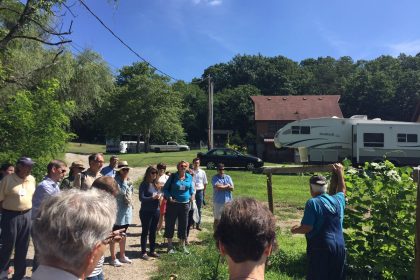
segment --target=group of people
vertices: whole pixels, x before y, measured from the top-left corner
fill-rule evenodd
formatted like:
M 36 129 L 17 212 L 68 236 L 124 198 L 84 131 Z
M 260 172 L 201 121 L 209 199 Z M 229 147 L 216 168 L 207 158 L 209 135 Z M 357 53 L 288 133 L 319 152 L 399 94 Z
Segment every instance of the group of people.
M 160 257 L 155 251 L 156 245 L 156 235 L 158 231 L 162 229 L 163 220 L 165 223 L 164 239 L 167 239 L 167 251 L 171 254 L 176 252 L 173 241 L 176 223 L 177 225 L 177 236 L 180 242 L 180 250 L 189 255 L 188 244 L 189 231 L 193 227 L 201 231 L 202 208 L 205 202 L 205 193 L 208 183 L 207 177 L 205 171 L 200 168 L 200 158 L 195 158 L 192 162 L 192 168 L 187 161 L 182 161 L 177 164 L 177 172 L 169 175 L 166 171 L 166 165 L 162 163 L 147 168 L 142 182 L 139 189 L 139 198 L 141 202 L 140 217 L 142 225 L 141 244 L 141 258 L 147 260 L 151 257 Z M 214 188 L 214 210 L 215 224 L 219 221 L 224 204 L 232 200 L 232 192 L 234 188 L 232 180 L 230 176 L 224 174 L 224 164 L 218 165 L 218 174 L 213 177 L 212 184 Z M 150 251 L 146 253 L 146 246 L 147 238 L 149 238 L 149 243 Z
M 0 200 L 2 212 L 0 227 L 0 279 L 8 279 L 11 255 L 14 250 L 14 270 L 13 279 L 23 279 L 26 271 L 26 260 L 31 234 L 35 250 L 32 279 L 82 279 L 99 280 L 103 279 L 104 252 L 109 244 L 112 265 L 117 267 L 133 261 L 125 255 L 126 233 L 132 221 L 133 207 L 132 199 L 133 185 L 129 178 L 130 167 L 126 161 L 119 161 L 117 156 L 111 156 L 109 166 L 103 168 L 104 158 L 100 152 L 89 156 L 89 166 L 86 170 L 83 162 L 73 162 L 68 177 L 66 163 L 60 160 L 52 160 L 47 167 L 47 175 L 37 186 L 31 172 L 34 161 L 27 157 L 20 157 L 14 165 L 2 165 L 0 172 Z M 188 237 L 191 227 L 201 231 L 202 208 L 205 203 L 205 193 L 208 183 L 205 171 L 201 169 L 199 158 L 194 158 L 191 165 L 184 160 L 177 164 L 177 171 L 171 174 L 166 171 L 166 165 L 162 163 L 147 168 L 139 188 L 141 232 L 141 258 L 146 260 L 160 257 L 156 250 L 156 235 L 164 227 L 164 237 L 167 241 L 167 251 L 170 255 L 178 250 L 188 255 Z M 275 245 L 276 233 L 275 218 L 266 206 L 252 198 L 240 198 L 233 200 L 232 193 L 235 189 L 232 178 L 225 173 L 224 164 L 219 164 L 211 182 L 213 189 L 214 236 L 219 253 L 226 257 L 231 279 L 264 279 L 265 264 Z M 336 163 L 333 167 L 339 179 L 337 193 L 331 196 L 326 193 L 328 183 L 323 176 L 313 176 L 310 180 L 310 192 L 313 198 L 307 201 L 301 224 L 292 228 L 292 233 L 305 233 L 308 244 L 308 279 L 344 279 L 345 248 L 342 230 L 345 202 L 345 186 L 342 166 Z M 173 241 L 176 226 L 179 247 L 175 248 Z M 119 258 L 116 253 L 115 243 L 119 244 Z M 147 252 L 147 240 L 150 246 Z

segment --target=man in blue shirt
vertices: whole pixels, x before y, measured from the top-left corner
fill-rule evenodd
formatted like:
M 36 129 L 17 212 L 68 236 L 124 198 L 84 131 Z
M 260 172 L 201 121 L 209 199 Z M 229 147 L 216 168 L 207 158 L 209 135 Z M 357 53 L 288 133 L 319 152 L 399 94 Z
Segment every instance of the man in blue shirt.
M 333 171 L 337 176 L 338 180 L 337 193 L 331 196 L 326 193 L 328 185 L 328 183 L 325 177 L 317 175 L 310 178 L 310 191 L 312 198 L 307 201 L 305 206 L 304 215 L 300 225 L 292 227 L 291 232 L 294 234 L 298 233 L 306 235 L 307 243 L 307 254 L 308 264 L 307 279 L 311 279 L 336 280 L 345 279 L 345 246 L 342 226 L 344 214 L 346 186 L 344 181 L 343 166 L 338 163 L 333 165 Z
M 43 181 L 40 182 L 36 189 L 32 199 L 32 220 L 36 219 L 38 215 L 40 208 L 42 202 L 46 199 L 60 192 L 59 183 L 65 175 L 67 171 L 67 167 L 66 163 L 60 160 L 52 160 L 47 166 L 47 176 L 44 177 Z M 38 265 L 36 253 L 33 262 L 33 272 L 37 269 Z
M 223 209 L 225 204 L 233 199 L 232 194 L 233 189 L 234 191 L 234 185 L 232 180 L 230 176 L 225 174 L 224 164 L 218 164 L 217 169 L 217 174 L 212 178 L 213 192 L 213 203 L 214 225 L 214 229 L 216 229 L 217 225 L 220 220 Z
M 112 155 L 110 158 L 110 164 L 102 169 L 100 172 L 103 175 L 101 176 L 106 176 L 115 177 L 115 168 L 117 167 L 118 161 L 119 160 L 117 156 L 116 155 Z

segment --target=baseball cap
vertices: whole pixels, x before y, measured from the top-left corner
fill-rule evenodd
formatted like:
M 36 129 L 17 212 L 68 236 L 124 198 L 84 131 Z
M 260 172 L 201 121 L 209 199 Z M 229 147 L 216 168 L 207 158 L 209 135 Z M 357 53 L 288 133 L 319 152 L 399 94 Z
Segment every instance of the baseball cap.
M 35 164 L 35 163 L 31 158 L 27 157 L 20 157 L 17 161 L 16 165 L 17 164 L 20 164 L 27 165 L 31 166 Z
M 309 181 L 311 185 L 312 184 L 322 186 L 326 185 L 327 183 L 327 181 L 325 177 L 321 175 L 313 175 L 310 179 Z

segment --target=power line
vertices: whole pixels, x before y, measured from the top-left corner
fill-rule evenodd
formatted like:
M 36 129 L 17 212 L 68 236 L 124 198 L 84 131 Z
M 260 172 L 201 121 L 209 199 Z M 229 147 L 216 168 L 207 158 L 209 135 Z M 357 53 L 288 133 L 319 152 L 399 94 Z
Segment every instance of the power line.
M 117 39 L 127 48 L 140 59 L 146 63 L 152 68 L 158 72 L 166 76 L 175 81 L 179 81 L 179 80 L 166 73 L 154 66 L 144 58 L 141 56 L 132 48 L 126 43 L 101 20 L 87 5 L 83 0 L 79 0 L 80 3 L 87 9 L 89 13 L 97 19 L 104 28 L 105 28 Z
M 79 45 L 78 44 L 74 42 L 70 42 L 71 47 L 79 54 L 82 54 L 83 52 L 84 51 L 79 49 L 85 49 Z M 111 64 L 108 62 L 106 62 L 108 65 L 116 71 L 118 71 L 119 67 L 115 66 L 116 65 Z M 86 57 L 87 60 L 95 64 L 99 64 L 98 63 L 97 61 L 94 61 L 88 57 Z
M 81 46 L 76 43 L 76 42 L 71 41 L 67 43 L 79 54 L 82 54 L 84 47 Z M 99 66 L 99 64 L 98 62 L 93 60 L 88 57 L 85 57 L 85 60 L 86 59 L 92 63 Z M 56 29 L 47 23 L 47 27 L 52 31 L 56 33 L 59 33 Z M 120 68 L 108 62 L 105 62 L 112 68 L 114 68 L 115 72 Z M 58 35 L 62 41 L 63 40 L 66 38 L 62 35 Z M 75 55 L 74 52 L 73 55 Z

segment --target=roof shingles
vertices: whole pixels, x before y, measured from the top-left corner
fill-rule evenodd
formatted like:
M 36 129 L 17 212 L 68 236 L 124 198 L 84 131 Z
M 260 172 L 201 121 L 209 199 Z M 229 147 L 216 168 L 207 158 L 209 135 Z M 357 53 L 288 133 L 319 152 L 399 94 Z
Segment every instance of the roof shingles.
M 333 117 L 331 116 L 343 117 L 341 110 L 338 103 L 341 95 L 301 95 L 297 96 L 250 96 L 254 103 L 255 113 L 255 121 L 278 121 L 284 120 L 291 121 L 303 119 L 325 117 Z

